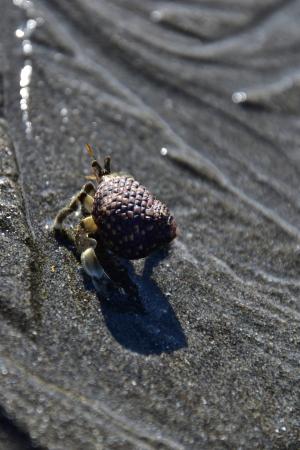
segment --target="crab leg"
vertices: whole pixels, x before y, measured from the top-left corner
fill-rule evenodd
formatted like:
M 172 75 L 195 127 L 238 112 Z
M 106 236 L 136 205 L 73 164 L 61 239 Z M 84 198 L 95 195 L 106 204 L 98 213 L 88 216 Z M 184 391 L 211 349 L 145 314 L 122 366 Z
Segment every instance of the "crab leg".
M 96 231 L 97 227 L 93 220 L 92 216 L 89 216 L 80 222 L 75 234 L 75 240 L 77 249 L 81 255 L 81 263 L 85 271 L 92 279 L 94 285 L 96 289 L 99 287 L 98 281 L 103 277 L 104 271 L 95 253 L 95 249 L 97 245 L 97 241 L 94 239 L 88 236 L 88 233 L 92 233 Z
M 96 256 L 94 248 L 90 247 L 84 251 L 81 255 L 81 263 L 86 273 L 91 277 L 96 289 L 97 289 L 99 285 L 98 285 L 97 281 L 101 279 L 104 274 L 104 271 L 98 260 L 97 256 Z
M 74 212 L 81 206 L 83 207 L 86 212 L 91 213 L 93 204 L 93 199 L 92 195 L 94 195 L 95 191 L 94 185 L 90 182 L 84 185 L 79 193 L 72 198 L 68 206 L 61 209 L 58 213 L 54 221 L 53 229 L 57 231 L 61 231 L 63 227 L 63 223 L 66 218 Z

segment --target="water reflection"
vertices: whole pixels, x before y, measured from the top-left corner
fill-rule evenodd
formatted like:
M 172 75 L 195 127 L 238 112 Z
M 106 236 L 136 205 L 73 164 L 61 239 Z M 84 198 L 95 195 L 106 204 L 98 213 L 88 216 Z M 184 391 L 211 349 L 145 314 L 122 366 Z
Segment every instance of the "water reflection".
M 23 59 L 24 61 L 23 66 L 20 72 L 20 107 L 22 115 L 22 120 L 25 126 L 26 137 L 30 138 L 32 131 L 32 124 L 29 115 L 30 87 L 32 75 L 32 63 L 31 59 L 32 51 L 32 43 L 31 38 L 34 31 L 37 27 L 43 23 L 43 19 L 41 17 L 35 18 L 30 17 L 24 24 L 15 30 L 15 36 L 21 40 L 21 44 Z M 34 13 L 33 5 L 31 1 L 27 0 L 13 0 L 14 5 L 24 10 L 25 10 L 27 17 L 32 16 Z

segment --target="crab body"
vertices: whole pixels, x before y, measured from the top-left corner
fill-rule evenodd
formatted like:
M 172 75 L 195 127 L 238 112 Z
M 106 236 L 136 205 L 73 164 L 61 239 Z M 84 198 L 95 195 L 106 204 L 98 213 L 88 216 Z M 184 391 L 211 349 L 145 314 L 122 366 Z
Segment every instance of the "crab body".
M 176 235 L 176 224 L 174 219 L 165 205 L 154 197 L 148 190 L 131 176 L 117 173 L 103 176 L 98 186 L 94 199 L 92 213 L 93 218 L 98 228 L 98 237 L 107 248 L 117 255 L 129 259 L 136 259 L 143 258 L 157 248 L 172 241 Z
M 70 204 L 59 211 L 55 219 L 53 227 L 56 232 L 63 232 L 63 223 L 66 218 L 80 207 L 85 216 L 75 229 L 75 244 L 81 256 L 81 261 L 85 270 L 93 279 L 96 286 L 104 272 L 98 260 L 95 250 L 98 245 L 118 256 L 130 259 L 137 259 L 145 257 L 158 248 L 171 242 L 177 236 L 176 222 L 166 206 L 160 201 L 147 189 L 131 176 L 123 173 L 111 173 L 110 166 L 110 158 L 106 157 L 104 161 L 104 168 L 95 160 L 91 163 L 97 183 L 97 188 L 91 183 L 85 184 L 79 193 L 72 198 Z M 87 145 L 88 152 L 93 158 L 93 150 Z

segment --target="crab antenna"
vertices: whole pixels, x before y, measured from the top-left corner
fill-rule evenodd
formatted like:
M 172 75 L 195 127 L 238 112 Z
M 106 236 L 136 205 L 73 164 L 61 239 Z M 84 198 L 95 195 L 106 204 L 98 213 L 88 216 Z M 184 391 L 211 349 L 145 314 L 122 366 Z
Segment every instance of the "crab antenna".
M 85 146 L 88 153 L 92 160 L 92 166 L 94 174 L 98 183 L 100 182 L 104 172 L 101 166 L 95 159 L 94 152 L 90 144 L 86 144 Z
M 90 157 L 94 159 L 94 152 L 90 144 L 86 144 L 85 146 L 88 154 Z

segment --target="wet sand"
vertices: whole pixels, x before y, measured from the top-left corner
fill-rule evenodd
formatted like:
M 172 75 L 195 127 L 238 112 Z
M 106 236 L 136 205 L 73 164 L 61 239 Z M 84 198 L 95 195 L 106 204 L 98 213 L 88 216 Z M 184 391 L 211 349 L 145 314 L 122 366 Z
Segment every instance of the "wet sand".
M 299 195 L 300 161 L 299 117 L 300 69 L 300 1 L 225 0 L 176 2 L 125 0 L 34 0 L 4 0 L 1 10 L 0 101 L 0 449 L 116 449 L 295 450 L 300 448 L 299 330 L 300 318 L 300 206 Z M 114 170 L 128 171 L 169 205 L 177 220 L 181 234 L 168 251 L 160 251 L 146 259 L 124 264 L 121 273 L 107 260 L 106 270 L 123 284 L 122 292 L 113 283 L 96 292 L 90 280 L 83 274 L 74 247 L 51 233 L 51 223 L 57 212 L 84 183 L 90 172 L 89 159 L 83 147 L 87 141 L 97 150 L 100 158 L 110 153 Z M 137 297 L 144 309 L 131 308 Z

